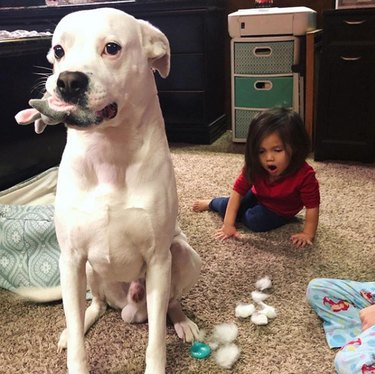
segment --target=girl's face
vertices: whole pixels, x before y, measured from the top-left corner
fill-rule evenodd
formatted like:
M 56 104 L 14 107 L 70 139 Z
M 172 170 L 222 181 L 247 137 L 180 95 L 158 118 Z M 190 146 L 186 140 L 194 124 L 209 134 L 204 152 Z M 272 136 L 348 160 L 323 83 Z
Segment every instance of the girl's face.
M 289 164 L 290 160 L 290 156 L 288 151 L 279 136 L 277 131 L 266 136 L 263 140 L 260 145 L 259 152 L 259 159 L 262 166 L 267 172 L 269 176 L 271 181 L 276 180 L 287 168 Z

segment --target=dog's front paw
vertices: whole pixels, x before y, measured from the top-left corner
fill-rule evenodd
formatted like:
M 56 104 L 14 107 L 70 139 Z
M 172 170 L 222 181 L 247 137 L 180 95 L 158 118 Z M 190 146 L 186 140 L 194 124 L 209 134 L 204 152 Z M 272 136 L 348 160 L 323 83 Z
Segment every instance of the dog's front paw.
M 58 343 L 58 353 L 62 352 L 63 350 L 67 348 L 67 331 L 68 330 L 64 329 L 60 336 Z
M 192 342 L 198 339 L 199 335 L 199 329 L 197 325 L 192 321 L 186 317 L 186 319 L 180 322 L 178 322 L 174 323 L 174 327 L 176 332 L 179 337 L 180 338 L 186 342 Z

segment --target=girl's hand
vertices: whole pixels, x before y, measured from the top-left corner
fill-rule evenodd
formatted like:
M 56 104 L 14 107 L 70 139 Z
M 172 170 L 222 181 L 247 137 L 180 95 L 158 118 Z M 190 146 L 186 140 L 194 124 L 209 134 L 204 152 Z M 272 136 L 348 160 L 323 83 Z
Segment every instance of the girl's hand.
M 359 313 L 362 325 L 362 329 L 363 331 L 375 325 L 375 304 L 362 309 Z
M 223 241 L 231 237 L 238 239 L 240 238 L 240 236 L 235 226 L 223 225 L 221 229 L 217 230 L 215 234 L 215 238 L 220 240 Z
M 298 247 L 304 247 L 307 245 L 312 245 L 313 239 L 313 237 L 306 233 L 303 232 L 292 235 L 290 238 L 293 244 Z

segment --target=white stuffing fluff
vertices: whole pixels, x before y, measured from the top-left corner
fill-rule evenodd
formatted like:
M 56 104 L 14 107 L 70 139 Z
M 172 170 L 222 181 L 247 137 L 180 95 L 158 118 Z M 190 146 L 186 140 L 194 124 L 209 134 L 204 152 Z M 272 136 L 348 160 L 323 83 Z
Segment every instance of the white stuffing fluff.
M 251 322 L 252 322 L 257 325 L 266 325 L 268 322 L 268 318 L 266 315 L 259 312 L 256 312 L 251 315 Z
M 255 306 L 252 304 L 239 304 L 235 309 L 235 316 L 239 318 L 246 318 L 252 315 L 255 311 Z
M 259 312 L 260 313 L 265 315 L 270 319 L 272 319 L 276 317 L 277 315 L 276 309 L 273 307 L 266 304 L 262 302 L 260 304 L 262 308 Z
M 257 289 L 259 289 L 261 291 L 272 287 L 272 283 L 270 278 L 267 276 L 265 276 L 257 281 L 255 285 Z
M 251 291 L 252 300 L 253 298 L 254 302 L 258 304 L 262 302 L 266 299 L 267 299 L 269 295 L 258 291 L 253 291 L 252 293 Z
M 216 363 L 220 366 L 227 369 L 230 369 L 240 356 L 240 350 L 238 346 L 233 343 L 232 343 L 219 348 L 216 353 L 215 356 Z
M 270 295 L 260 291 L 273 287 L 269 276 L 264 276 L 266 277 L 261 278 L 255 283 L 257 290 L 251 292 L 251 296 L 256 306 L 253 304 L 248 304 L 242 303 L 236 306 L 235 311 L 235 316 L 239 318 L 246 318 L 250 316 L 253 323 L 257 325 L 264 325 L 268 324 L 268 320 L 276 317 L 277 313 L 275 308 L 264 303 L 264 302 Z
M 214 327 L 212 338 L 212 341 L 224 344 L 230 343 L 234 341 L 237 338 L 238 334 L 238 327 L 233 323 L 224 323 Z

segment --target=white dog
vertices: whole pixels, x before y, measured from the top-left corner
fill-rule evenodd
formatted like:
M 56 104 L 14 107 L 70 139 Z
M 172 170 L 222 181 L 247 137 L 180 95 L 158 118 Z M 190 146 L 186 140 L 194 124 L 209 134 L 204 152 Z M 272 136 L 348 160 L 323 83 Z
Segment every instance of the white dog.
M 198 338 L 198 328 L 182 311 L 178 299 L 195 284 L 200 272 L 201 259 L 189 245 L 176 223 L 177 211 L 177 197 L 174 173 L 168 146 L 153 73 L 154 68 L 164 77 L 168 76 L 170 55 L 168 39 L 158 29 L 119 10 L 103 8 L 76 12 L 63 18 L 55 29 L 48 58 L 53 65 L 53 73 L 46 82 L 47 95 L 50 108 L 66 112 L 67 142 L 59 170 L 55 207 L 56 232 L 61 251 L 60 266 L 62 294 L 67 328 L 60 337 L 59 349 L 67 347 L 67 364 L 70 373 L 81 374 L 89 372 L 84 343 L 84 333 L 104 313 L 107 304 L 122 310 L 122 317 L 128 322 L 140 322 L 148 318 L 149 338 L 146 354 L 146 374 L 164 373 L 166 362 L 166 314 L 170 317 L 180 338 L 190 342 Z M 93 296 L 92 302 L 85 314 L 86 280 Z

